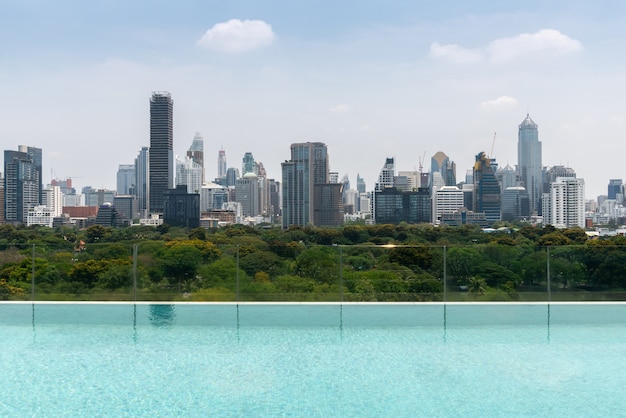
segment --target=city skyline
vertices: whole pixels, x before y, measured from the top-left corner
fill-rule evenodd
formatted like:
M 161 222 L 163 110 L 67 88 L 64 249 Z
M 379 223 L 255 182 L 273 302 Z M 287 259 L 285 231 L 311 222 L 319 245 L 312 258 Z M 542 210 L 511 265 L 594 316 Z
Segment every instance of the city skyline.
M 562 165 L 574 168 L 585 181 L 588 200 L 606 193 L 609 179 L 624 178 L 619 157 L 626 151 L 623 80 L 626 63 L 618 52 L 626 41 L 626 5 L 616 1 L 595 5 L 558 1 L 547 4 L 498 4 L 454 1 L 439 5 L 408 4 L 400 1 L 380 3 L 355 2 L 303 4 L 245 1 L 211 4 L 192 0 L 152 9 L 143 1 L 129 5 L 114 1 L 105 6 L 71 1 L 61 5 L 42 2 L 7 5 L 0 19 L 0 33 L 7 42 L 1 56 L 0 87 L 3 91 L 1 137 L 6 150 L 22 143 L 44 149 L 43 182 L 71 177 L 77 185 L 114 189 L 119 164 L 132 164 L 139 148 L 148 145 L 149 127 L 145 122 L 146 98 L 152 91 L 168 90 L 176 100 L 173 154 L 183 156 L 196 131 L 204 135 L 207 178 L 215 178 L 218 150 L 225 150 L 231 167 L 248 151 L 264 164 L 269 177 L 280 178 L 280 163 L 289 157 L 288 148 L 293 142 L 318 141 L 327 144 L 332 169 L 354 181 L 358 173 L 371 191 L 378 175 L 381 155 L 395 157 L 398 170 L 409 170 L 419 165 L 420 156 L 443 151 L 457 164 L 458 176 L 472 167 L 475 154 L 492 150 L 501 167 L 517 162 L 517 126 L 528 111 L 539 126 L 544 166 Z

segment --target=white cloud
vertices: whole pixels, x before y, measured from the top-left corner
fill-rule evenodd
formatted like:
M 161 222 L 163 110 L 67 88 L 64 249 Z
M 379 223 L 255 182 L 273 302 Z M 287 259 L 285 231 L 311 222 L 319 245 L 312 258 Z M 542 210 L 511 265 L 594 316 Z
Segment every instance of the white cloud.
M 447 44 L 443 45 L 435 42 L 430 46 L 430 55 L 434 57 L 447 59 L 459 63 L 470 63 L 478 61 L 482 58 L 482 54 L 480 51 L 468 49 L 454 44 Z
M 349 105 L 345 104 L 340 104 L 327 109 L 332 113 L 343 113 L 347 112 L 352 109 L 351 108 Z
M 470 49 L 454 44 L 447 44 L 443 45 L 435 42 L 430 47 L 430 57 L 442 58 L 459 63 L 471 63 L 479 61 L 486 57 L 493 62 L 503 62 L 512 60 L 522 56 L 543 53 L 561 55 L 578 52 L 583 49 L 581 42 L 553 29 L 542 29 L 535 33 L 524 33 L 511 38 L 502 38 L 491 41 L 486 46 L 476 49 Z
M 486 101 L 481 103 L 481 107 L 485 109 L 494 109 L 513 106 L 517 105 L 518 101 L 514 98 L 509 96 L 501 96 L 495 99 Z
M 544 29 L 532 34 L 526 33 L 518 35 L 512 38 L 505 38 L 494 40 L 488 44 L 487 49 L 490 59 L 498 62 L 511 60 L 521 56 L 545 52 L 559 55 L 577 52 L 582 50 L 582 45 L 579 41 L 569 37 L 554 29 Z
M 261 20 L 246 20 L 232 19 L 226 22 L 216 24 L 210 29 L 197 41 L 197 45 L 209 49 L 227 52 L 241 52 L 268 46 L 275 40 L 276 36 L 272 29 L 271 25 Z

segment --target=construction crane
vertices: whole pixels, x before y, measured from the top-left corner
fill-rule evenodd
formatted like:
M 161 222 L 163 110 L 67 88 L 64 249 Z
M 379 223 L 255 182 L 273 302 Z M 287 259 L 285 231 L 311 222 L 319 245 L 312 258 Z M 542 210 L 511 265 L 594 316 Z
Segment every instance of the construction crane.
M 418 157 L 419 161 L 419 173 L 421 174 L 423 171 L 423 163 L 425 160 L 426 156 L 426 152 L 425 150 L 422 157 Z

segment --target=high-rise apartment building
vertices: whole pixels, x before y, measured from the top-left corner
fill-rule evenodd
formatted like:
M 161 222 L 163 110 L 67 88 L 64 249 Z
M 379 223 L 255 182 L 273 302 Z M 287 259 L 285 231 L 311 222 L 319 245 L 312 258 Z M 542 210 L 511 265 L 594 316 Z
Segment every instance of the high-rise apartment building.
M 5 150 L 4 155 L 4 186 L 5 200 L 4 204 L 5 220 L 10 223 L 27 223 L 28 211 L 41 204 L 42 194 L 42 150 L 39 148 L 23 146 L 19 146 L 18 151 Z
M 151 213 L 162 213 L 164 209 L 164 195 L 166 191 L 173 188 L 174 184 L 173 126 L 173 101 L 169 92 L 154 92 L 150 100 L 150 138 L 149 161 L 149 209 Z
M 394 157 L 387 157 L 384 165 L 380 172 L 378 181 L 375 186 L 375 191 L 380 191 L 385 188 L 394 187 L 395 174 L 395 161 Z
M 585 228 L 585 208 L 584 189 L 585 183 L 583 178 L 570 178 L 560 177 L 554 182 L 550 184 L 550 193 L 545 193 L 543 197 L 543 221 L 544 225 L 548 224 L 558 228 L 578 227 Z
M 520 179 L 528 192 L 531 213 L 539 213 L 541 209 L 540 205 L 542 193 L 542 146 L 538 136 L 538 126 L 527 113 L 526 117 L 518 127 L 518 167 Z
M 326 145 L 318 142 L 308 142 L 306 143 L 295 143 L 291 145 L 291 159 L 281 164 L 282 169 L 283 211 L 283 227 L 287 228 L 292 225 L 300 225 L 315 224 L 315 210 L 318 209 L 318 219 L 323 222 L 336 219 L 330 212 L 343 212 L 341 197 L 341 183 L 333 183 L 340 186 L 324 187 L 330 183 L 328 154 Z M 316 195 L 329 205 L 320 213 L 323 202 L 315 199 L 316 193 L 316 187 L 321 188 Z M 333 195 L 338 192 L 338 196 Z
M 43 190 L 42 199 L 42 203 L 46 208 L 50 210 L 51 216 L 57 217 L 62 215 L 63 204 L 63 200 L 61 188 L 58 186 L 49 185 Z
M 205 181 L 204 151 L 204 143 L 202 135 L 198 132 L 196 132 L 193 139 L 192 143 L 187 153 L 187 157 L 191 158 L 194 163 L 198 164 L 201 168 L 201 182 L 204 183 Z

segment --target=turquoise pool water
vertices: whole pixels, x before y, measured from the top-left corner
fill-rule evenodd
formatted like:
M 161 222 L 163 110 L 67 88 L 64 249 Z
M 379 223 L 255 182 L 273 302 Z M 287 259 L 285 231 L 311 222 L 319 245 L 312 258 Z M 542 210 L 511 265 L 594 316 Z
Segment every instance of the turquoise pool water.
M 0 416 L 445 416 L 621 416 L 625 412 L 626 362 L 626 304 L 244 304 L 48 304 L 0 303 Z

